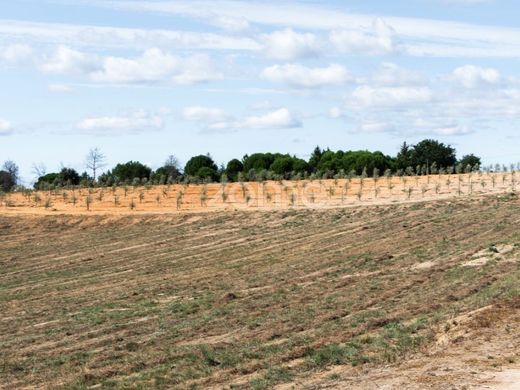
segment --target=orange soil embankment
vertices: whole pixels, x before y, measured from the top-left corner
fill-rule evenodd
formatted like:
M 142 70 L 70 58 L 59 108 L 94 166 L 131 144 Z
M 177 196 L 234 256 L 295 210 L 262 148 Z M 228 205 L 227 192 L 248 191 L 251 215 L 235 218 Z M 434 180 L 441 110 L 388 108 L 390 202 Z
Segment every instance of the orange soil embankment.
M 412 202 L 451 198 L 460 196 L 497 194 L 515 191 L 516 178 L 514 173 L 502 173 L 482 174 L 476 173 L 459 175 L 439 175 L 408 177 L 383 177 L 376 180 L 372 178 L 289 181 L 276 181 L 198 185 L 176 185 L 139 187 L 125 186 L 127 187 L 40 191 L 29 194 L 15 193 L 7 195 L 3 198 L 4 207 L 1 212 L 28 213 L 113 213 L 117 214 L 141 212 L 152 213 L 197 212 L 232 210 L 275 210 L 297 208 L 327 208 Z

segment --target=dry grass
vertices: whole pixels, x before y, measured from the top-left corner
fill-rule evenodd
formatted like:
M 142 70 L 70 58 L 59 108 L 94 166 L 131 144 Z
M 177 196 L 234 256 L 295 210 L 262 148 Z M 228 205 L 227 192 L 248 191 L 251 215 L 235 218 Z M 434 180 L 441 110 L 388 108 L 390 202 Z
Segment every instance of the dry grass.
M 306 379 L 321 375 L 331 367 L 379 367 L 430 351 L 437 343 L 438 332 L 449 319 L 489 305 L 505 305 L 520 295 L 518 252 L 520 203 L 515 196 L 341 209 L 156 215 L 48 215 L 36 216 L 0 215 L 0 388 L 51 388 L 80 389 L 92 387 L 113 388 L 269 388 L 286 383 L 299 389 Z M 490 260 L 479 266 L 465 266 L 477 253 L 490 249 Z M 477 326 L 488 327 L 493 318 L 483 315 L 477 317 Z M 508 251 L 497 257 L 496 251 L 506 247 Z M 332 376 L 326 381 L 339 381 Z

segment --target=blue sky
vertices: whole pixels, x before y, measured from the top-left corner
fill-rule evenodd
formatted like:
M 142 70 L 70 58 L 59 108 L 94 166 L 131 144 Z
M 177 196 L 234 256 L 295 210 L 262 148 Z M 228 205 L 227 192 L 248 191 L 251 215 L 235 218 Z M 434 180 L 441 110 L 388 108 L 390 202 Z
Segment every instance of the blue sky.
M 183 163 L 192 155 L 210 153 L 219 164 L 255 151 L 288 152 L 306 158 L 316 145 L 338 149 L 371 149 L 394 155 L 403 141 L 413 143 L 425 138 L 435 138 L 455 146 L 460 154 L 475 152 L 488 164 L 520 161 L 520 154 L 517 150 L 520 109 L 520 31 L 518 2 L 505 0 L 318 1 L 291 0 L 263 1 L 79 0 L 16 0 L 2 3 L 0 17 L 0 160 L 15 159 L 27 184 L 35 179 L 30 166 L 43 162 L 50 173 L 63 165 L 84 171 L 84 157 L 90 148 L 99 147 L 107 156 L 108 167 L 134 158 L 157 168 L 172 153 Z

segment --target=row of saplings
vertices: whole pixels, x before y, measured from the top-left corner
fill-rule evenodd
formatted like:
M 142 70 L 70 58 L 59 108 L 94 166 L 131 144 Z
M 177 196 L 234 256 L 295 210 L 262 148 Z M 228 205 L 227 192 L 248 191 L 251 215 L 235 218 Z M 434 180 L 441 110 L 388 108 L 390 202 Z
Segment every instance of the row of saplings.
M 47 209 L 52 208 L 55 201 L 59 198 L 65 203 L 69 203 L 75 206 L 82 202 L 88 211 L 95 202 L 104 202 L 109 197 L 114 207 L 121 206 L 121 196 L 117 192 L 118 187 L 113 186 L 108 189 L 100 188 L 96 191 L 91 187 L 84 189 L 78 189 L 72 188 L 68 191 L 56 188 L 50 189 L 44 198 L 42 192 L 35 192 L 27 189 L 23 191 L 24 196 L 36 206 L 41 206 Z M 420 176 L 411 177 L 403 174 L 400 178 L 403 192 L 409 200 L 412 194 L 419 190 L 423 197 L 427 192 L 433 190 L 438 195 L 441 190 L 441 180 L 436 180 L 432 189 L 430 185 L 431 175 L 426 176 L 426 183 L 420 184 Z M 127 185 L 121 187 L 125 199 L 131 195 L 127 204 L 132 211 L 146 200 L 146 192 L 152 189 L 152 185 L 148 181 L 145 185 L 137 184 L 131 187 Z M 373 173 L 373 197 L 377 199 L 381 190 L 385 185 L 391 192 L 395 186 L 391 173 L 388 169 L 383 176 L 383 178 L 376 168 Z M 474 186 L 478 184 L 484 189 L 487 184 L 482 170 L 471 169 L 467 179 L 468 195 L 473 194 Z M 489 175 L 490 185 L 494 188 L 497 184 L 497 180 L 501 180 L 503 186 L 510 177 L 509 183 L 512 192 L 516 192 L 516 173 L 512 166 L 509 174 L 504 172 L 499 179 L 497 175 Z M 286 194 L 289 206 L 294 206 L 297 202 L 298 196 L 294 189 L 298 188 L 298 183 L 292 188 L 280 180 L 279 182 L 281 192 Z M 154 200 L 158 206 L 166 199 L 171 191 L 170 184 L 162 187 L 160 193 L 156 194 Z M 324 188 L 329 199 L 338 194 L 339 176 L 332 180 L 334 184 Z M 176 207 L 179 211 L 184 204 L 185 190 L 189 187 L 189 183 L 185 183 L 182 190 L 176 192 Z M 361 175 L 357 180 L 358 190 L 354 195 L 360 202 L 363 198 L 365 178 L 369 176 Z M 344 202 L 352 185 L 353 177 L 348 176 L 341 190 L 341 201 Z M 247 184 L 240 182 L 241 195 L 244 202 L 249 205 L 252 199 Z M 209 199 L 207 185 L 202 185 L 199 195 L 201 208 L 206 206 Z M 266 182 L 262 182 L 262 190 L 264 198 L 268 202 L 273 202 L 274 194 L 266 190 Z M 228 201 L 229 195 L 226 191 L 226 182 L 222 182 L 219 194 L 223 203 Z M 464 177 L 460 174 L 456 176 L 457 192 L 459 196 L 463 194 L 462 186 Z M 313 190 L 308 195 L 308 201 L 313 204 L 316 199 L 316 194 Z M 445 183 L 449 189 L 453 181 L 449 174 Z M 3 194 L 6 207 L 13 206 Z M 475 176 L 480 179 L 478 183 L 473 180 Z M 321 189 L 323 184 L 322 180 L 318 179 Z M 445 174 L 440 169 L 437 174 Z M 380 183 L 385 177 L 386 183 Z M 136 191 L 138 202 L 134 198 Z M 304 181 L 303 188 L 308 184 Z

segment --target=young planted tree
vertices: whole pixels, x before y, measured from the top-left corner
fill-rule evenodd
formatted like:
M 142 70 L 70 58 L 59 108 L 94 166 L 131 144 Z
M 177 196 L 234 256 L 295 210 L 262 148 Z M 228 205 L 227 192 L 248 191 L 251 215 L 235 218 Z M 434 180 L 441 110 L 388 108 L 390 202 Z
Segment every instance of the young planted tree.
M 182 206 L 183 202 L 183 198 L 184 194 L 182 191 L 179 191 L 176 196 L 176 204 L 177 210 L 180 210 Z

